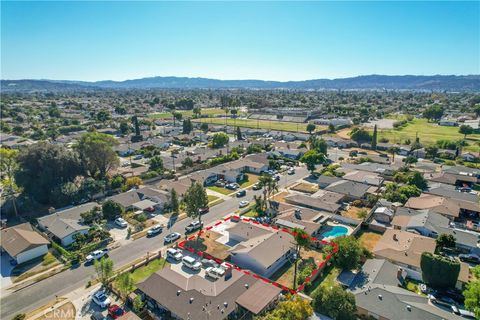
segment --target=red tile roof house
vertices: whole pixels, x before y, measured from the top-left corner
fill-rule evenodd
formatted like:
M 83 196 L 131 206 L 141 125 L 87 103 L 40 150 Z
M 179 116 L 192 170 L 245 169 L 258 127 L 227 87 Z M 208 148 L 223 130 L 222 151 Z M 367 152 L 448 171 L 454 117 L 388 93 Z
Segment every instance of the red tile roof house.
M 1 246 L 2 252 L 7 252 L 12 259 L 18 264 L 24 263 L 44 255 L 48 252 L 48 246 L 50 242 L 34 230 L 30 224 L 31 223 L 24 223 L 5 229 L 1 230 Z

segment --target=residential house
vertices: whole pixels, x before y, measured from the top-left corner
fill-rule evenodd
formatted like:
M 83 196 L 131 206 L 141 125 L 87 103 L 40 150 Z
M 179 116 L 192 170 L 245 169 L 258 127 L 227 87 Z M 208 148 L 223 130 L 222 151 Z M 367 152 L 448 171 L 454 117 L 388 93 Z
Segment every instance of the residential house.
M 48 246 L 50 242 L 33 229 L 30 223 L 25 223 L 1 230 L 1 246 L 2 252 L 6 252 L 15 263 L 16 264 L 21 264 L 42 256 L 48 252 Z
M 354 170 L 356 171 L 347 172 L 342 178 L 346 180 L 363 183 L 368 185 L 377 186 L 377 187 L 381 186 L 384 180 L 379 174 L 369 172 L 365 171 L 360 171 Z
M 404 284 L 405 272 L 396 265 L 384 259 L 368 259 L 363 266 L 361 271 L 354 275 L 347 285 L 349 291 L 354 294 L 357 308 L 357 315 L 363 318 L 398 320 L 411 319 L 434 320 L 453 320 L 460 319 L 449 310 L 448 311 L 431 304 L 426 297 L 402 288 Z
M 249 316 L 261 314 L 274 306 L 280 295 L 281 289 L 236 269 L 230 269 L 231 273 L 227 271 L 224 277 L 213 281 L 198 274 L 188 276 L 173 269 L 173 267 L 167 266 L 137 285 L 137 293 L 141 295 L 146 302 L 147 308 L 156 311 L 165 312 L 165 317 L 176 319 L 187 319 L 218 320 L 239 318 L 247 313 Z
M 410 278 L 421 280 L 421 269 L 420 265 L 421 255 L 424 252 L 429 252 L 433 253 L 435 251 L 436 243 L 434 239 L 409 232 L 399 230 L 387 229 L 375 246 L 372 252 L 375 257 L 388 260 L 393 263 L 404 268 Z
M 297 228 L 303 230 L 312 236 L 317 236 L 320 232 L 323 225 L 331 218 L 333 214 L 324 211 L 320 212 L 316 210 L 296 206 L 284 203 L 280 203 L 279 205 L 277 217 L 275 221 L 275 224 L 280 227 L 292 230 L 292 229 Z
M 436 238 L 442 234 L 451 235 L 455 237 L 457 247 L 464 252 L 469 252 L 480 253 L 479 242 L 480 244 L 480 234 L 476 232 L 459 229 L 454 226 L 448 218 L 440 214 L 427 209 L 421 210 L 414 210 L 414 209 L 399 207 L 397 210 L 392 222 L 394 229 L 405 230 L 405 231 L 414 232 L 427 237 Z
M 367 193 L 372 192 L 371 186 L 362 183 L 346 180 L 341 180 L 331 184 L 324 189 L 326 190 L 345 195 L 345 201 L 351 201 L 355 200 L 364 199 Z
M 230 255 L 230 260 L 241 268 L 250 270 L 263 277 L 269 277 L 284 265 L 292 255 L 294 251 L 294 241 L 292 236 L 288 233 L 276 230 L 271 230 L 270 228 L 252 224 L 245 222 L 238 222 L 234 227 L 227 229 L 231 240 L 240 241 L 233 248 L 229 249 Z
M 346 197 L 342 194 L 336 193 L 323 190 L 319 190 L 318 192 L 310 196 L 302 194 L 293 194 L 284 198 L 287 203 L 323 212 L 335 213 L 339 212 L 342 205 L 338 203 Z
M 460 215 L 460 206 L 451 199 L 439 196 L 426 194 L 422 194 L 418 197 L 412 197 L 405 203 L 405 207 L 418 210 L 425 209 L 430 209 L 434 212 L 436 212 L 445 216 L 451 220 L 457 219 Z
M 165 204 L 169 202 L 169 194 L 164 191 L 155 189 L 148 187 L 142 187 L 138 189 L 133 189 L 107 198 L 107 200 L 111 200 L 120 205 L 125 210 L 143 210 L 148 208 L 152 208 L 162 210 Z
M 475 154 L 470 152 L 466 152 L 461 154 L 461 158 L 465 161 L 470 162 L 474 162 L 478 161 L 479 157 L 478 154 Z
M 374 219 L 378 222 L 386 224 L 390 224 L 395 214 L 395 213 L 391 208 L 385 207 L 379 207 L 375 209 L 373 216 Z
M 454 174 L 445 172 L 442 172 L 438 173 L 432 173 L 425 175 L 425 178 L 430 181 L 439 183 L 448 184 L 456 186 L 463 186 L 467 185 L 470 186 L 474 184 L 478 181 L 477 177 L 473 176 L 465 175 Z
M 81 214 L 90 211 L 96 207 L 99 207 L 99 204 L 95 202 L 90 202 L 78 206 L 62 209 L 49 215 L 37 219 L 39 228 L 46 233 L 49 237 L 55 241 L 60 242 L 62 246 L 66 247 L 73 244 L 75 235 L 80 234 L 87 234 L 90 227 L 84 223 Z

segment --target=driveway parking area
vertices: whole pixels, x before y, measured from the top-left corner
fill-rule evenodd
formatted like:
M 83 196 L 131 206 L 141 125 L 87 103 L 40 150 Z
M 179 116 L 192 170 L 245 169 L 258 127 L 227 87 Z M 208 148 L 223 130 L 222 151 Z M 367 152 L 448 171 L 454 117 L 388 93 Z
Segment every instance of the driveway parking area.
M 11 271 L 12 271 L 14 267 L 10 263 L 10 256 L 6 253 L 2 253 L 1 256 L 1 273 L 0 271 L 1 277 L 1 286 L 2 290 L 12 284 L 11 277 Z

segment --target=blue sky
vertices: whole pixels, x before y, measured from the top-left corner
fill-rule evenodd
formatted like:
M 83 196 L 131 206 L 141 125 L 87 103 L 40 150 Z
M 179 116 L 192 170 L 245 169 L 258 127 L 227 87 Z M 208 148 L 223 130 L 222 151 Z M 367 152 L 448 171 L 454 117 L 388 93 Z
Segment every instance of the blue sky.
M 1 1 L 1 79 L 31 79 L 120 80 L 150 76 L 183 76 L 237 79 L 293 80 L 343 77 L 370 74 L 480 74 L 480 2 L 198 2 L 9 2 Z

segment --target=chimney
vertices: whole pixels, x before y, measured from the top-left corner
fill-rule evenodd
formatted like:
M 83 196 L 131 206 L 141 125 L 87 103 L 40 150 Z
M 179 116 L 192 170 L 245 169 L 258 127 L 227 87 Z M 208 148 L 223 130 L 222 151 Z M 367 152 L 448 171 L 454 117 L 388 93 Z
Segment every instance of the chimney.
M 394 241 L 398 241 L 397 235 L 395 232 L 393 235 L 393 239 Z

